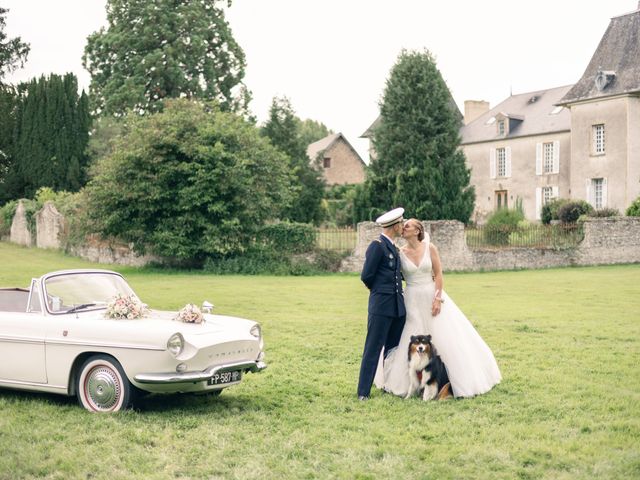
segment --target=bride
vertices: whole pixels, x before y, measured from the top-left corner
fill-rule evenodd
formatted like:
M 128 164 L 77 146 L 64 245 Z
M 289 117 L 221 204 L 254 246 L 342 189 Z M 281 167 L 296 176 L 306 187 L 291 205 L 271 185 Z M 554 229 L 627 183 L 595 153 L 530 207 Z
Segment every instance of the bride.
M 450 381 L 454 397 L 470 397 L 487 392 L 501 380 L 501 375 L 492 352 L 463 313 L 443 291 L 443 279 L 440 260 L 437 249 L 430 241 L 421 222 L 415 219 L 409 219 L 404 225 L 402 235 L 408 244 L 400 250 L 402 270 L 406 282 L 405 301 L 407 312 L 406 321 L 398 347 L 390 351 L 383 364 L 378 367 L 375 382 L 376 386 L 396 395 L 405 396 L 408 390 L 409 382 L 407 352 L 411 335 L 430 334 L 437 353 L 443 359 Z

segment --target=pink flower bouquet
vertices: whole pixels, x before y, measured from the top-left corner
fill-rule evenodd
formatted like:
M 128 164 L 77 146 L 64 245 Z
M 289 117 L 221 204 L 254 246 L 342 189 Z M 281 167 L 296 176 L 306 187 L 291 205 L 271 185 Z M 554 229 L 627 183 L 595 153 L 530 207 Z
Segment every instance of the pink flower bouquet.
M 203 314 L 197 306 L 193 304 L 186 304 L 178 313 L 176 320 L 181 321 L 187 323 L 194 323 L 198 324 L 203 322 L 204 320 Z
M 105 315 L 107 318 L 118 319 L 136 319 L 144 317 L 148 312 L 147 306 L 139 301 L 134 295 L 129 295 L 117 294 L 112 301 L 108 303 Z

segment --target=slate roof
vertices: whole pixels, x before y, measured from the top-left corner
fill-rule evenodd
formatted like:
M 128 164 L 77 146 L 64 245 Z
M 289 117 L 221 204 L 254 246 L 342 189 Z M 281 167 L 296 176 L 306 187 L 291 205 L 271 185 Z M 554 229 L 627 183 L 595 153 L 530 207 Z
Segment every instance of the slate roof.
M 342 133 L 338 132 L 339 133 L 331 134 L 315 142 L 308 145 L 306 153 L 309 158 L 311 162 L 315 161 L 318 155 L 322 152 L 328 149 L 336 142 L 341 138 L 350 148 L 363 165 L 365 164 L 361 157 L 355 149 L 347 140 Z
M 373 135 L 374 130 L 380 125 L 381 121 L 381 117 L 379 114 L 378 116 L 374 121 L 365 131 L 360 137 L 361 138 L 371 138 Z
M 514 138 L 563 131 L 569 131 L 571 126 L 571 118 L 569 109 L 556 107 L 557 102 L 571 89 L 571 85 L 544 90 L 513 95 L 465 126 L 461 127 L 460 134 L 462 139 L 461 144 L 466 144 L 497 140 L 503 138 Z M 498 135 L 498 130 L 495 121 L 489 121 L 499 115 L 519 121 L 512 123 L 508 135 Z M 555 114 L 551 114 L 556 109 L 561 111 Z
M 640 9 L 633 12 L 612 18 L 608 27 L 582 77 L 573 87 L 558 103 L 564 105 L 581 101 L 625 94 L 640 93 Z M 596 84 L 596 77 L 600 71 L 615 75 L 604 89 L 600 90 Z

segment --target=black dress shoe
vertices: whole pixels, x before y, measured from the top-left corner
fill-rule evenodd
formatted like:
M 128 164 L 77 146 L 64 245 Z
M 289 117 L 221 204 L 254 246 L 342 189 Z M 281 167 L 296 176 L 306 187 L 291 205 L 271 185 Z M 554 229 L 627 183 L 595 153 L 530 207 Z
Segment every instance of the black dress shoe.
M 365 401 L 369 400 L 369 397 L 368 396 L 364 396 L 360 395 L 359 397 L 358 395 L 358 400 L 361 401 Z

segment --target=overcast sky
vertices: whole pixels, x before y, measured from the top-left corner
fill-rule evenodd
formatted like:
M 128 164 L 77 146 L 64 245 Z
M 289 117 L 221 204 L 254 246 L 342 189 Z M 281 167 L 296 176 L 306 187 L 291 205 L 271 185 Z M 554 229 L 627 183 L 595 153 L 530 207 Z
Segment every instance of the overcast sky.
M 266 117 L 273 96 L 288 96 L 299 117 L 320 121 L 336 132 L 342 132 L 367 162 L 367 142 L 359 137 L 378 115 L 378 106 L 388 75 L 402 49 L 429 49 L 435 56 L 440 70 L 462 112 L 465 100 L 488 100 L 492 107 L 510 95 L 572 84 L 580 78 L 612 17 L 638 9 L 638 0 L 611 0 L 596 2 L 580 0 L 538 0 L 534 2 L 511 0 L 454 0 L 444 1 L 409 0 L 235 0 L 226 14 L 234 35 L 247 55 L 246 82 L 253 95 L 251 109 L 261 123 Z M 75 72 L 82 88 L 88 89 L 90 78 L 80 63 L 87 36 L 106 24 L 105 0 L 0 0 L 0 5 L 9 9 L 6 31 L 10 37 L 19 36 L 32 46 L 28 64 L 4 80 L 16 82 L 44 74 Z

